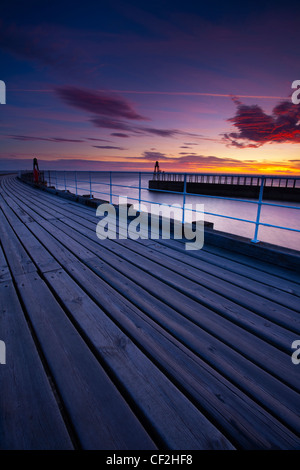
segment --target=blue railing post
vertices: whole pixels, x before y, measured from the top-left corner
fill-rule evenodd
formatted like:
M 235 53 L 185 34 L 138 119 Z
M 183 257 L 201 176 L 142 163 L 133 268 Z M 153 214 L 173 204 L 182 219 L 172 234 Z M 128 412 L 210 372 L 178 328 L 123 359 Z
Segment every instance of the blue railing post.
M 75 189 L 76 197 L 78 195 L 77 184 L 77 171 L 75 171 Z
M 110 170 L 110 204 L 112 204 L 112 173 Z
M 64 171 L 64 178 L 65 192 L 67 192 L 66 183 L 66 171 Z
M 139 211 L 141 211 L 141 172 L 139 172 Z
M 184 181 L 183 198 L 183 202 L 182 219 L 182 224 L 186 223 L 185 222 L 185 208 L 186 192 L 186 176 L 188 175 L 184 174 Z
M 56 181 L 55 185 L 56 189 L 58 189 L 58 185 L 57 174 L 57 170 L 55 170 L 55 183 Z
M 89 178 L 90 192 L 90 199 L 94 198 L 93 197 L 92 192 L 92 185 L 91 176 L 91 172 L 89 172 Z
M 261 178 L 261 182 L 259 194 L 259 198 L 258 203 L 256 220 L 255 225 L 255 231 L 254 238 L 250 241 L 257 244 L 259 241 L 257 237 L 260 223 L 260 218 L 263 195 L 263 192 L 265 180 L 265 176 L 262 176 Z

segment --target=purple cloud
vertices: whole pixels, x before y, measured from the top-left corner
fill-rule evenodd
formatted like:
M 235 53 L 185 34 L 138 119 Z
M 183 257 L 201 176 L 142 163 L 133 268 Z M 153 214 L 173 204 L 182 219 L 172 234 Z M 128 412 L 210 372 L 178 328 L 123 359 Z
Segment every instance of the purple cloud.
M 156 135 L 162 137 L 172 137 L 180 132 L 176 130 L 165 129 L 161 129 L 142 127 L 137 128 L 147 133 Z
M 99 146 L 93 145 L 94 148 L 105 149 L 109 149 L 122 150 L 126 150 L 126 149 L 121 147 L 115 146 Z
M 153 161 L 162 160 L 169 160 L 171 159 L 164 154 L 160 152 L 152 151 L 146 151 L 142 154 L 142 158 L 145 159 Z
M 131 105 L 123 98 L 112 94 L 87 90 L 74 87 L 61 87 L 56 89 L 56 92 L 63 101 L 71 106 L 102 116 L 108 116 L 114 118 L 123 118 L 133 120 L 147 120 L 146 118 L 136 112 Z
M 120 133 L 111 133 L 111 136 L 123 138 L 129 138 L 129 135 L 128 134 Z
M 94 141 L 111 142 L 110 140 L 98 138 L 87 138 L 87 140 Z
M 119 130 L 132 132 L 136 132 L 132 126 L 121 120 L 117 119 L 113 119 L 99 116 L 100 117 L 95 117 L 90 119 L 90 123 L 91 121 L 96 127 L 103 128 Z
M 46 141 L 60 143 L 66 142 L 81 143 L 85 140 L 73 139 L 60 138 L 54 137 L 48 138 L 31 136 L 17 135 L 8 135 L 7 137 L 11 138 L 15 140 L 24 141 Z

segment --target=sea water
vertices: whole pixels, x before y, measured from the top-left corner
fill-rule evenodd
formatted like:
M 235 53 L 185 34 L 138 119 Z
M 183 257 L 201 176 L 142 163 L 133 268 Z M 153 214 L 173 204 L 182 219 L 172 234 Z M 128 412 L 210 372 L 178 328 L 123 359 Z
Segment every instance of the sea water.
M 140 202 L 144 209 L 150 210 L 151 204 L 177 204 L 182 208 L 184 201 L 182 193 L 166 193 L 159 191 L 148 191 L 148 181 L 153 178 L 151 173 L 116 172 L 77 172 L 45 171 L 45 178 L 49 184 L 61 189 L 66 189 L 73 193 L 89 195 L 92 193 L 93 197 L 117 204 L 119 196 L 128 197 L 128 203 L 134 205 L 137 210 Z M 199 204 L 204 204 L 204 215 L 193 212 L 193 220 L 201 218 L 214 224 L 215 229 L 221 231 L 242 236 L 250 239 L 254 238 L 258 207 L 257 200 L 253 199 L 237 200 L 231 198 L 223 199 L 215 197 L 201 196 L 186 196 L 185 203 L 194 205 Z M 300 203 L 265 200 L 263 202 L 277 205 L 261 205 L 260 222 L 273 225 L 292 228 L 300 230 Z M 300 233 L 287 230 L 260 225 L 257 238 L 261 241 L 288 248 L 300 250 Z M 182 220 L 182 209 L 173 210 L 175 219 Z M 239 221 L 234 219 L 244 219 L 252 222 Z

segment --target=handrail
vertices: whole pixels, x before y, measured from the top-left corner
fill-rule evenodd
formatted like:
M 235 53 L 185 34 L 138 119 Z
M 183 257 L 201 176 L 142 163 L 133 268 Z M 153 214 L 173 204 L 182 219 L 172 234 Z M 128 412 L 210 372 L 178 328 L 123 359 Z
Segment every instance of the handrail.
M 188 210 L 195 212 L 248 223 L 256 225 L 253 238 L 249 237 L 254 244 L 259 242 L 258 236 L 259 227 L 264 226 L 296 232 L 300 233 L 300 229 L 261 222 L 261 210 L 263 206 L 271 206 L 299 210 L 300 207 L 263 201 L 264 188 L 269 180 L 294 180 L 293 187 L 300 187 L 300 176 L 254 175 L 226 175 L 202 173 L 178 173 L 174 172 L 169 175 L 177 175 L 183 178 L 183 191 L 176 191 L 161 189 L 151 189 L 151 192 L 156 191 L 162 193 L 182 195 L 183 206 L 182 215 L 182 224 L 185 220 L 185 211 Z M 153 172 L 142 172 L 132 171 L 128 172 L 112 171 L 96 171 L 90 172 L 76 171 L 44 170 L 44 178 L 48 183 L 49 187 L 54 181 L 56 190 L 68 191 L 67 187 L 75 190 L 76 195 L 83 191 L 87 191 L 86 196 L 93 200 L 94 195 L 105 195 L 109 196 L 109 202 L 112 203 L 114 197 L 122 196 L 121 192 L 115 193 L 112 188 L 128 188 L 138 190 L 138 198 L 126 195 L 128 200 L 137 201 L 140 209 L 142 203 L 158 204 L 171 207 L 172 204 L 157 202 L 146 199 L 142 199 L 142 190 L 148 190 L 149 188 L 142 185 L 142 176 L 147 175 L 153 179 Z M 258 200 L 245 199 L 230 197 L 198 194 L 187 192 L 187 181 L 193 175 L 194 177 L 209 176 L 244 178 L 248 177 L 259 180 L 259 195 Z M 211 212 L 189 209 L 185 203 L 187 196 L 193 196 L 212 199 L 228 200 L 241 202 L 257 205 L 256 219 L 252 220 Z M 115 182 L 113 177 L 120 174 L 133 175 L 137 175 L 137 186 L 132 186 Z M 108 181 L 93 181 L 93 176 L 97 174 L 108 176 Z M 99 191 L 94 188 L 100 184 L 109 187 L 107 191 Z M 78 173 L 87 173 L 87 179 L 78 180 Z M 87 187 L 80 187 L 81 183 Z M 74 174 L 74 178 L 71 178 L 71 174 Z M 23 172 L 23 177 L 26 173 L 27 172 Z

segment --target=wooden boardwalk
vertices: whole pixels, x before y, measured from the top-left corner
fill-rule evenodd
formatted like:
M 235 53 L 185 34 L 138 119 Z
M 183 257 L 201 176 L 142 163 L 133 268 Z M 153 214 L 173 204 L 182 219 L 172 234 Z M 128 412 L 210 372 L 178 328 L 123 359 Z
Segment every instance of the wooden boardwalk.
M 292 363 L 292 342 L 300 339 L 300 276 L 299 272 L 205 243 L 203 250 L 186 252 L 182 240 L 107 240 L 100 242 L 96 236 L 96 210 L 26 185 L 11 175 L 0 180 L 0 339 L 6 343 L 6 364 L 0 364 L 0 449 L 78 449 L 133 450 L 252 449 L 300 449 L 300 366 Z

